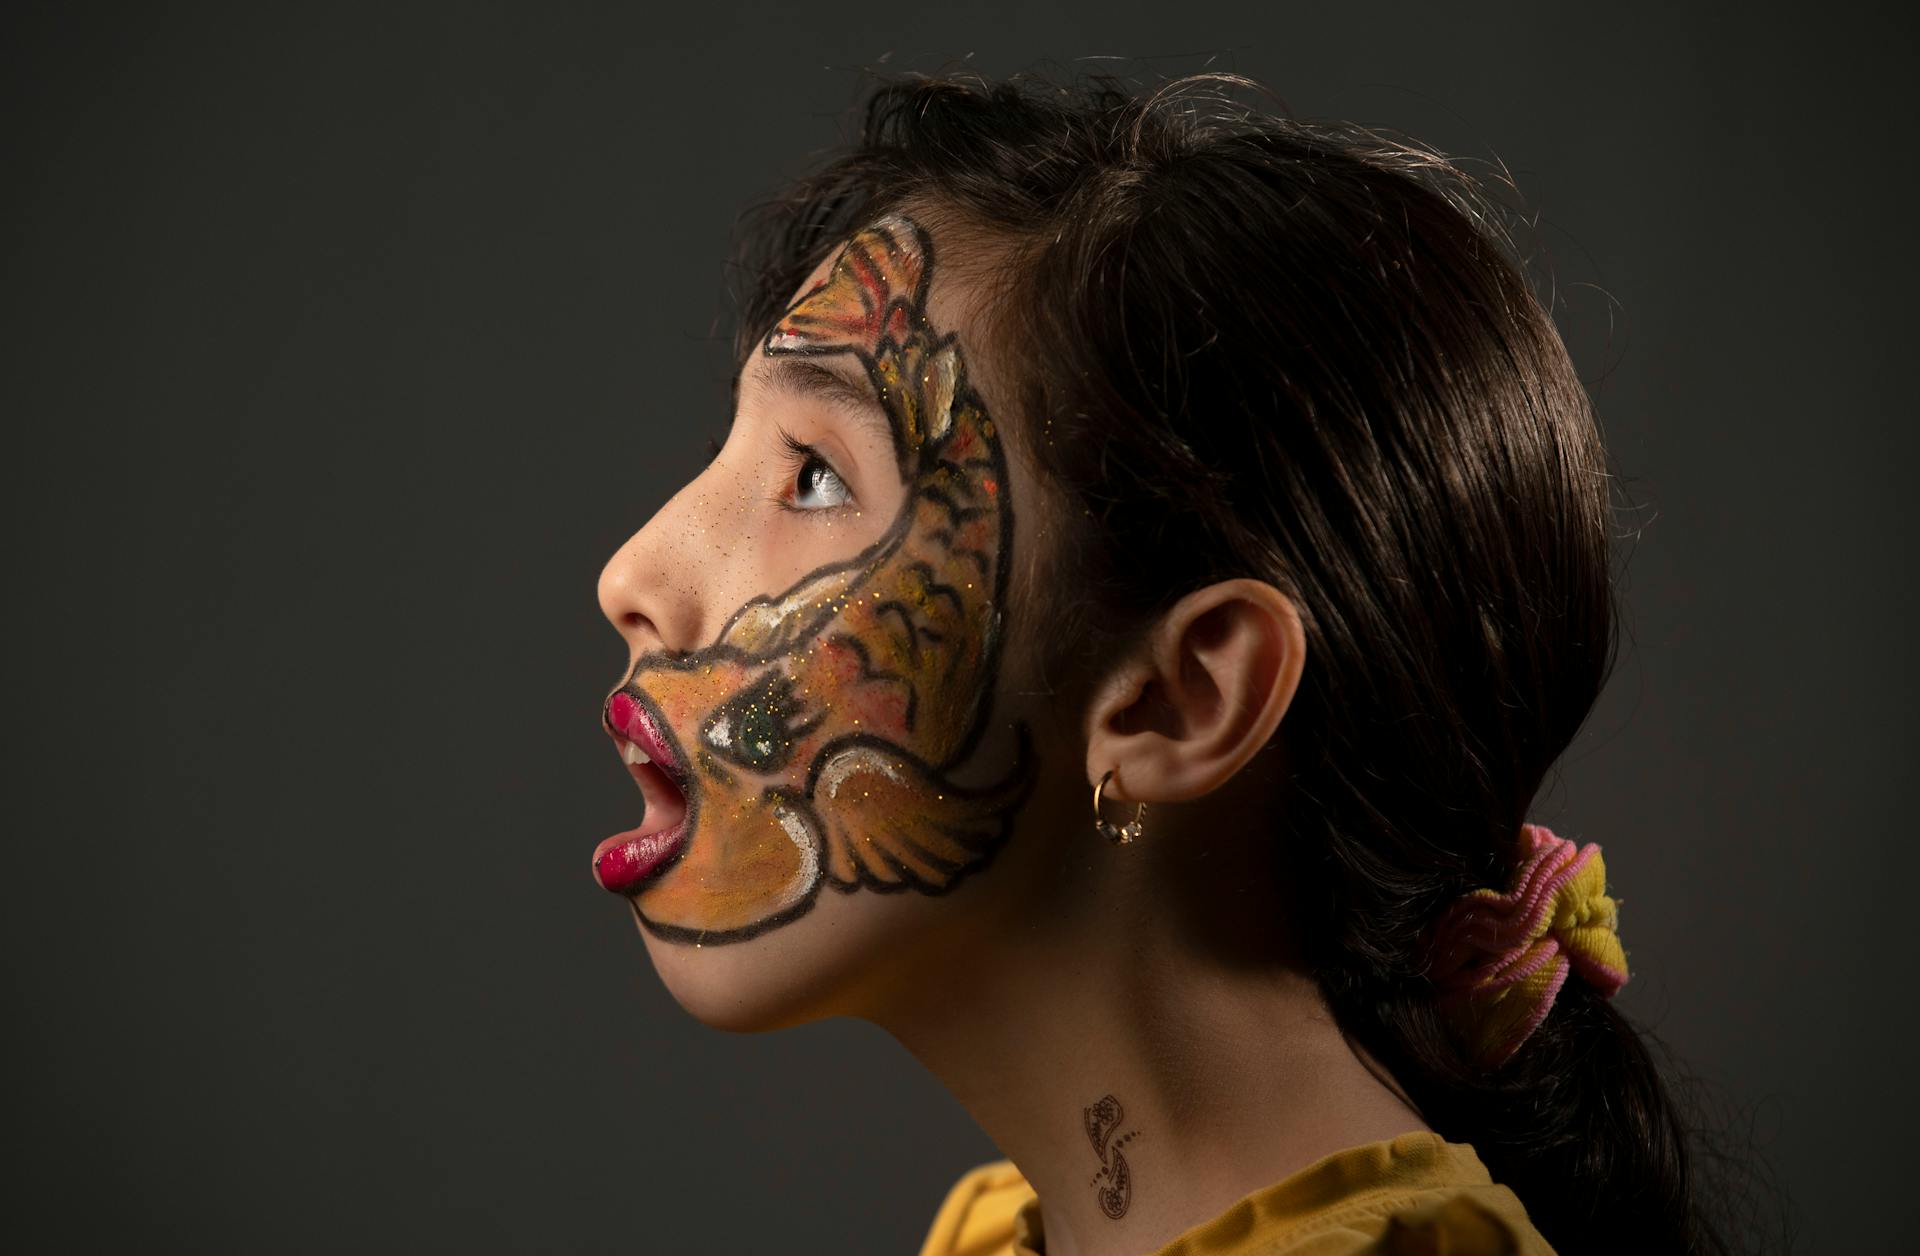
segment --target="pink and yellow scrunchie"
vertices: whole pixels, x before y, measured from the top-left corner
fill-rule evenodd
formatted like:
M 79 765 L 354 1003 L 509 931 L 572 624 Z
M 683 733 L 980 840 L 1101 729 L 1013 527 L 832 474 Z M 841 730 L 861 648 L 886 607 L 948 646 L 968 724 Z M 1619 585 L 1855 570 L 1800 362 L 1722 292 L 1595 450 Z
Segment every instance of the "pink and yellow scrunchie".
M 1628 980 L 1627 957 L 1617 934 L 1617 903 L 1605 893 L 1606 871 L 1597 842 L 1581 847 L 1537 824 L 1522 827 L 1519 863 L 1505 893 L 1487 888 L 1472 890 L 1444 909 L 1434 924 L 1431 974 L 1439 990 L 1437 1001 L 1478 1067 L 1491 1070 L 1508 1061 L 1546 1016 L 1571 970 L 1609 998 Z

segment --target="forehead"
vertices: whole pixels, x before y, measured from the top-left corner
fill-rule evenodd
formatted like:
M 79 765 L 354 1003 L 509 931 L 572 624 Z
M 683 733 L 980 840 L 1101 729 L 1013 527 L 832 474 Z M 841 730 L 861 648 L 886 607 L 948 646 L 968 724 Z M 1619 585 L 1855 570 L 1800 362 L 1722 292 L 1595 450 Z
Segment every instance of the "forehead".
M 787 297 L 778 325 L 797 315 L 835 321 L 875 315 L 875 301 L 898 300 L 921 307 L 927 329 L 939 337 L 955 336 L 964 354 L 970 382 L 989 404 L 995 398 L 996 354 L 987 343 L 986 275 L 993 260 L 984 242 L 977 234 L 917 224 L 922 255 L 890 259 L 881 256 L 879 267 L 868 267 L 865 257 L 849 257 L 850 251 L 874 255 L 874 236 L 864 231 L 836 244 Z M 836 340 L 870 341 L 882 333 L 878 325 L 855 329 L 846 320 L 834 329 Z M 767 340 L 763 336 L 743 366 L 755 370 L 755 360 L 766 357 Z M 861 282 L 833 282 L 837 266 L 844 281 L 851 271 Z

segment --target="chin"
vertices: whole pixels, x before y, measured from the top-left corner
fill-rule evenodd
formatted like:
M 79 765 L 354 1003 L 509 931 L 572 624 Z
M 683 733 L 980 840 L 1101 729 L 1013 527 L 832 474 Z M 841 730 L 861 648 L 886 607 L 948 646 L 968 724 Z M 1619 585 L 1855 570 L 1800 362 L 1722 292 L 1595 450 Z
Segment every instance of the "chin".
M 742 941 L 698 944 L 661 938 L 635 917 L 657 975 L 680 1006 L 702 1024 L 729 1032 L 752 1033 L 804 1024 L 839 1015 L 876 1019 L 883 1013 L 879 991 L 915 950 L 911 939 L 926 926 L 931 901 L 916 895 L 843 894 L 826 891 L 804 915 Z

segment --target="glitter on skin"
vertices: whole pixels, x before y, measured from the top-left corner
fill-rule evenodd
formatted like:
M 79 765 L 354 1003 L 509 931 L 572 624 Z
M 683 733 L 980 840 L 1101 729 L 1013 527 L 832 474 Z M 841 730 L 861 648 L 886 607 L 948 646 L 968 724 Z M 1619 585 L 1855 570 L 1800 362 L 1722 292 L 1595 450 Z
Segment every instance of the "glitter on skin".
M 676 859 L 632 896 L 644 926 L 663 938 L 723 943 L 752 937 L 804 914 L 822 889 L 944 892 L 987 863 L 1005 839 L 1033 777 L 1027 730 L 1017 725 L 1018 753 L 1004 779 L 979 790 L 955 784 L 949 775 L 969 759 L 985 724 L 997 669 L 1014 519 L 1005 484 L 1005 456 L 978 394 L 970 387 L 959 341 L 927 319 L 932 244 L 918 225 L 896 215 L 850 239 L 823 281 L 791 307 L 762 345 L 765 356 L 852 357 L 861 365 L 888 415 L 907 499 L 883 537 L 854 559 L 816 570 L 782 593 L 755 597 L 737 611 L 711 645 L 691 653 L 656 652 L 638 660 L 624 690 L 693 746 L 674 748 L 691 772 L 686 844 Z

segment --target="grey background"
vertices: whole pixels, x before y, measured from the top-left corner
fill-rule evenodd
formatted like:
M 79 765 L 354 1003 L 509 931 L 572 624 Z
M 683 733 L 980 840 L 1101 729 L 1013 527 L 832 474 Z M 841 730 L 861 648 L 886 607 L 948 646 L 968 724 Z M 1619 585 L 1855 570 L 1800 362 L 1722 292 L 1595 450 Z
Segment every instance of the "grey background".
M 631 820 L 630 788 L 595 726 L 596 704 L 625 658 L 592 595 L 602 561 L 690 473 L 725 416 L 722 259 L 733 214 L 835 140 L 864 65 L 931 68 L 960 57 L 991 73 L 1104 54 L 1143 74 L 1230 67 L 1272 83 L 1301 115 L 1353 117 L 1510 167 L 1535 211 L 1561 317 L 1637 504 L 1627 596 L 1633 640 L 1601 708 L 1535 817 L 1606 848 L 1637 976 L 1620 997 L 1714 1086 L 1736 1145 L 1758 1146 L 1793 1199 L 1801 1251 L 1878 1250 L 1904 1210 L 1908 927 L 1914 859 L 1900 812 L 1912 746 L 1909 339 L 1913 330 L 1911 31 L 1901 19 L 1835 5 L 1807 9 L 1277 4 L 878 6 L 740 4 L 664 14 L 639 6 L 9 8 L 5 50 L 5 495 L 10 546 L 6 958 L 10 1233 L 193 1250 L 443 1249 L 911 1252 L 953 1176 L 996 1153 L 941 1089 L 877 1030 L 843 1022 L 744 1038 L 699 1027 L 662 991 L 623 909 L 589 880 L 592 845 Z

